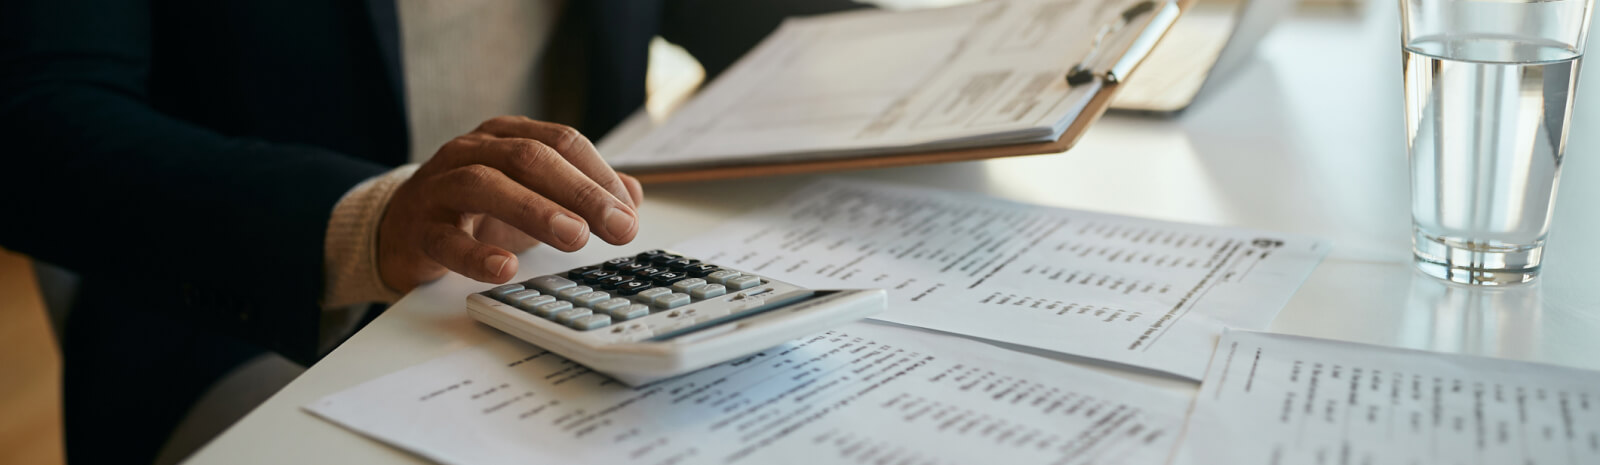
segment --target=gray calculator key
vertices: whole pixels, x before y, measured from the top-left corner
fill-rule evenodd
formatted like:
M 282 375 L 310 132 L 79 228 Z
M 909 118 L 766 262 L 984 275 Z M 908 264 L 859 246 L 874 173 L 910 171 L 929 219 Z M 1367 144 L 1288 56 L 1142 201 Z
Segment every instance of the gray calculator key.
M 569 324 L 572 328 L 580 330 L 590 330 L 608 326 L 611 322 L 611 316 L 600 314 L 592 314 L 573 319 Z
M 485 292 L 485 295 L 496 297 L 505 296 L 511 293 L 523 290 L 524 289 L 523 284 L 513 283 L 499 286 Z
M 597 312 L 608 313 L 613 310 L 625 307 L 633 303 L 633 301 L 625 298 L 618 297 L 598 302 L 590 306 L 592 308 Z
M 741 272 L 729 270 L 721 270 L 709 274 L 704 278 L 707 282 L 718 284 L 725 284 L 726 280 L 736 277 L 741 276 Z
M 549 318 L 558 312 L 564 311 L 573 308 L 571 302 L 561 301 L 554 301 L 536 306 L 533 311 L 535 315 L 546 318 Z
M 528 311 L 533 311 L 537 306 L 556 301 L 555 296 L 543 295 L 521 300 L 514 303 L 515 307 Z
M 556 295 L 564 299 L 571 299 L 579 295 L 593 292 L 593 289 L 588 286 L 577 286 L 573 287 L 570 287 L 557 292 Z
M 699 278 L 692 278 L 678 281 L 672 284 L 671 287 L 674 292 L 686 293 L 693 289 L 703 286 L 707 284 L 706 280 Z
M 552 294 L 565 289 L 577 286 L 575 282 L 562 277 L 551 275 L 547 275 L 534 278 L 524 283 L 530 287 L 535 288 L 549 294 Z
M 689 295 L 681 293 L 672 293 L 655 298 L 654 302 L 655 306 L 665 309 L 669 309 L 679 307 L 690 303 L 691 299 Z
M 671 290 L 667 288 L 658 287 L 642 291 L 635 295 L 636 300 L 643 303 L 653 303 L 655 298 L 666 295 L 671 294 Z
M 551 318 L 555 321 L 562 324 L 569 324 L 578 318 L 594 314 L 589 308 L 579 308 L 573 308 L 555 313 Z
M 532 290 L 519 290 L 506 294 L 503 298 L 505 302 L 514 304 L 519 301 L 532 298 L 541 295 L 538 291 Z
M 727 288 L 733 290 L 741 290 L 757 286 L 762 284 L 761 280 L 754 276 L 741 276 L 729 279 L 724 283 Z
M 593 291 L 591 292 L 575 296 L 570 299 L 576 306 L 582 306 L 587 307 L 597 303 L 612 298 L 608 293 L 601 291 Z
M 633 304 L 628 306 L 605 312 L 613 317 L 614 321 L 623 321 L 650 315 L 650 310 L 648 305 L 638 304 Z
M 706 299 L 725 295 L 727 290 L 725 286 L 720 284 L 710 284 L 698 287 L 689 291 L 690 296 L 695 299 Z

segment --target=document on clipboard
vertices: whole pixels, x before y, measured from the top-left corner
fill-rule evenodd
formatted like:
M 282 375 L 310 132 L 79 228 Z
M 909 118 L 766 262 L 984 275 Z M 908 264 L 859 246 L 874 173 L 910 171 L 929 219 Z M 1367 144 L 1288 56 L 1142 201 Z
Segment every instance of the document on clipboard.
M 1110 96 L 1182 12 L 1174 0 L 997 0 L 947 8 L 909 11 L 857 11 L 787 20 L 757 47 L 651 131 L 605 156 L 614 167 L 648 180 L 682 180 L 894 165 L 1058 152 L 1066 149 L 1109 104 Z

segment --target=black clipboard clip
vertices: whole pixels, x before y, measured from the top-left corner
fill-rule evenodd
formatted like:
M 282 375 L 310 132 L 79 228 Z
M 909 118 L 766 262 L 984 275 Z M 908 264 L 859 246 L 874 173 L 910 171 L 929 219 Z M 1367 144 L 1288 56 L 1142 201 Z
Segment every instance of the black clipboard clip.
M 1112 23 L 1102 27 L 1096 35 L 1088 55 L 1069 70 L 1065 77 L 1067 83 L 1073 87 L 1093 81 L 1097 77 L 1107 84 L 1115 84 L 1124 79 L 1132 70 L 1154 47 L 1162 34 L 1179 16 L 1180 11 L 1175 2 L 1164 0 L 1159 4 L 1154 0 L 1147 0 L 1135 4 L 1124 10 Z M 1142 27 L 1134 26 L 1142 23 Z

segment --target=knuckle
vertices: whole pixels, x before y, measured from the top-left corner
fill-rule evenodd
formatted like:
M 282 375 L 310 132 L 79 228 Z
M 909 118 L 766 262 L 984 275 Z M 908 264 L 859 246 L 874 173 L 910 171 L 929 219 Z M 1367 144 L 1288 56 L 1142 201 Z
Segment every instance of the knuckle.
M 551 145 L 553 147 L 562 154 L 571 154 L 583 147 L 588 141 L 586 137 L 578 130 L 569 126 L 563 125 L 556 125 L 553 130 Z
M 457 182 L 476 185 L 488 183 L 495 175 L 495 170 L 487 166 L 480 164 L 471 164 L 459 168 L 453 171 L 458 178 Z
M 463 136 L 458 136 L 440 146 L 434 157 L 425 164 L 444 163 L 448 163 L 472 151 L 476 145 L 476 141 Z
M 546 205 L 543 200 L 535 196 L 527 196 L 518 201 L 516 206 L 517 214 L 526 219 L 540 219 L 545 217 Z
M 528 173 L 536 173 L 542 171 L 542 167 L 549 163 L 554 158 L 558 157 L 551 148 L 537 141 L 526 139 L 515 139 L 511 141 L 512 147 L 510 155 L 511 166 Z
M 575 202 L 580 206 L 599 211 L 610 203 L 611 194 L 597 184 L 590 182 L 580 183 L 577 189 L 573 193 Z
M 475 141 L 464 136 L 457 136 L 444 144 L 439 151 L 442 153 L 450 153 L 461 152 L 469 150 L 475 145 Z
M 516 123 L 517 121 L 515 117 L 507 115 L 502 115 L 488 119 L 478 126 L 478 131 L 492 132 L 496 128 L 504 127 Z
M 432 251 L 436 253 L 441 253 L 445 252 L 449 242 L 449 237 L 444 228 L 438 227 L 433 227 L 425 231 L 422 237 L 422 247 L 426 250 Z

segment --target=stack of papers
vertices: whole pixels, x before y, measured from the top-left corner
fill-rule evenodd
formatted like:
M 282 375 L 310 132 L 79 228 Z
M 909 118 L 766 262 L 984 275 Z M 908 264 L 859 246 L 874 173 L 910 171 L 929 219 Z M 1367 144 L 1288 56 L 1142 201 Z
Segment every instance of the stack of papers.
M 1200 380 L 1216 338 L 1225 328 L 1264 329 L 1328 251 L 1329 243 L 1302 236 L 1245 229 L 1202 226 L 1038 206 L 939 190 L 825 180 L 674 247 L 688 255 L 812 288 L 883 288 L 889 290 L 890 308 L 876 319 L 1130 365 Z
M 933 190 L 833 181 L 815 184 L 776 204 L 739 218 L 678 247 L 685 252 L 806 286 L 870 286 L 890 289 L 891 309 L 879 318 L 896 324 L 861 322 L 658 383 L 632 388 L 508 335 L 328 396 L 305 408 L 325 419 L 439 462 L 455 464 L 542 463 L 729 464 L 740 463 L 1005 464 L 1384 464 L 1527 463 L 1579 465 L 1600 463 L 1600 373 L 1509 361 L 1457 356 L 1238 330 L 1264 327 L 1329 248 L 1323 241 L 1278 233 L 1180 224 L 1021 204 Z M 1204 380 L 1196 394 L 1126 380 L 1034 354 L 1041 350 L 1099 359 Z M 1008 343 L 1014 351 L 975 338 Z
M 444 464 L 815 464 L 821 462 L 904 464 L 1149 464 L 1164 461 L 1178 436 L 1187 397 L 1090 371 L 949 336 L 863 323 L 795 342 L 685 376 L 633 389 L 537 348 L 506 337 L 380 378 L 318 401 L 306 408 L 322 417 Z
M 607 161 L 620 170 L 697 166 L 928 151 L 1057 140 L 1101 87 L 1099 79 L 1073 86 L 1064 79 L 1070 69 L 1088 56 L 1099 34 L 1120 20 L 1119 14 L 1141 0 L 1086 1 L 1068 0 L 1014 0 L 917 11 L 864 11 L 789 20 L 656 129 L 621 152 L 607 153 Z

